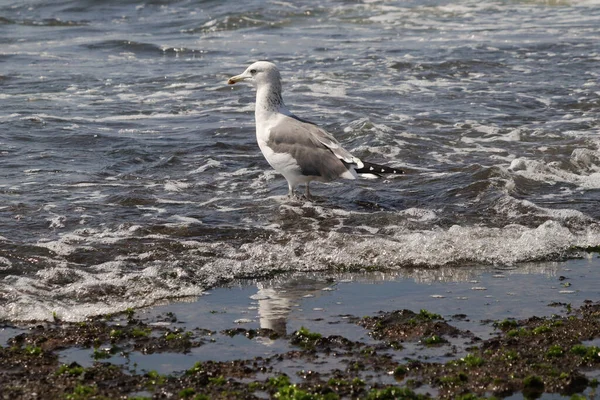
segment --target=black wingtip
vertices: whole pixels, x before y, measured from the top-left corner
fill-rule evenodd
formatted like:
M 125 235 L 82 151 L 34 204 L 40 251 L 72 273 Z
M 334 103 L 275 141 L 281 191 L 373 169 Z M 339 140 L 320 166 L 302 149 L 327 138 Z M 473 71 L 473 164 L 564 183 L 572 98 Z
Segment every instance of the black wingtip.
M 359 174 L 372 174 L 376 175 L 385 174 L 393 174 L 400 175 L 405 173 L 403 170 L 372 163 L 367 162 L 363 162 L 363 167 L 359 169 L 354 170 Z

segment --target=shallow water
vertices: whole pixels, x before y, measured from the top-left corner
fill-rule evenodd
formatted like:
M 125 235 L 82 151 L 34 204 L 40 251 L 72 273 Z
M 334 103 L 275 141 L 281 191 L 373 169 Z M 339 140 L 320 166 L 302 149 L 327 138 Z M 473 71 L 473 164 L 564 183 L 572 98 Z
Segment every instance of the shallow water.
M 161 305 L 137 311 L 135 316 L 149 324 L 158 324 L 191 332 L 210 330 L 213 334 L 203 337 L 203 345 L 182 354 L 172 352 L 145 354 L 135 351 L 116 354 L 108 361 L 137 371 L 154 370 L 164 374 L 178 374 L 190 368 L 198 361 L 252 360 L 256 357 L 269 358 L 299 349 L 290 343 L 290 335 L 273 339 L 259 336 L 249 340 L 242 332 L 230 338 L 224 331 L 239 328 L 252 331 L 261 328 L 275 329 L 281 335 L 289 335 L 303 327 L 326 336 L 339 335 L 358 343 L 375 346 L 382 343 L 371 338 L 368 331 L 356 324 L 352 317 L 375 316 L 379 313 L 407 309 L 417 312 L 422 309 L 441 314 L 450 324 L 483 340 L 499 334 L 492 322 L 506 319 L 523 320 L 533 317 L 568 316 L 570 303 L 575 308 L 586 300 L 600 296 L 598 269 L 600 258 L 596 255 L 585 259 L 556 262 L 534 263 L 516 268 L 478 268 L 460 276 L 449 277 L 429 270 L 417 270 L 401 273 L 292 274 L 258 282 L 243 280 L 234 282 L 228 287 L 217 288 L 196 299 Z M 474 344 L 471 337 L 446 337 L 451 343 L 441 346 L 428 347 L 417 341 L 402 342 L 403 349 L 389 350 L 390 356 L 401 363 L 409 359 L 444 363 L 464 356 L 472 350 Z M 306 359 L 277 361 L 276 370 L 301 382 L 301 370 L 311 370 L 323 373 L 345 369 L 344 357 L 329 355 L 309 364 Z M 93 348 L 69 348 L 61 353 L 61 363 L 68 364 L 74 361 L 86 368 L 94 363 Z M 382 375 L 374 378 L 385 384 L 394 384 L 393 376 Z M 0 330 L 0 340 L 16 335 L 17 329 L 8 329 L 5 333 Z M 554 393 L 543 398 L 569 398 Z M 597 376 L 597 371 L 585 371 L 592 376 Z M 521 399 L 522 394 L 508 398 Z M 597 345 L 594 340 L 585 345 Z
M 456 281 L 474 265 L 525 270 L 524 262 L 560 259 L 570 255 L 570 248 L 600 246 L 600 163 L 598 62 L 600 58 L 600 9 L 596 1 L 324 2 L 247 2 L 242 10 L 236 2 L 63 0 L 59 3 L 0 1 L 0 168 L 0 320 L 51 319 L 53 312 L 67 320 L 153 304 L 166 299 L 201 295 L 205 290 L 242 278 L 271 278 L 283 273 L 328 273 L 341 270 L 384 269 L 403 274 L 414 268 L 452 275 Z M 240 84 L 229 88 L 225 80 L 259 58 L 275 61 L 282 71 L 286 103 L 293 112 L 330 130 L 355 156 L 405 169 L 408 173 L 400 178 L 313 185 L 318 202 L 289 202 L 285 180 L 269 169 L 254 139 L 253 90 Z
M 247 329 L 269 328 L 282 335 L 290 334 L 304 326 L 328 336 L 342 333 L 349 340 L 369 340 L 366 330 L 350 323 L 348 318 L 406 309 L 417 312 L 422 309 L 437 313 L 460 329 L 468 330 L 484 340 L 496 332 L 492 322 L 509 318 L 517 320 L 566 313 L 569 303 L 575 308 L 587 300 L 600 298 L 599 259 L 596 255 L 585 259 L 556 262 L 533 263 L 514 268 L 478 268 L 458 270 L 441 268 L 435 270 L 417 269 L 392 272 L 293 274 L 255 282 L 246 280 L 233 282 L 229 287 L 216 289 L 199 298 L 173 304 L 161 305 L 140 311 L 139 318 L 155 319 L 168 312 L 174 313 L 186 329 L 205 328 L 220 331 L 237 326 Z M 229 360 L 240 356 L 220 351 L 216 354 L 203 346 L 201 352 L 208 352 L 208 359 Z M 280 349 L 276 343 L 269 343 L 271 351 L 284 351 L 289 345 L 285 339 L 278 344 L 286 347 Z

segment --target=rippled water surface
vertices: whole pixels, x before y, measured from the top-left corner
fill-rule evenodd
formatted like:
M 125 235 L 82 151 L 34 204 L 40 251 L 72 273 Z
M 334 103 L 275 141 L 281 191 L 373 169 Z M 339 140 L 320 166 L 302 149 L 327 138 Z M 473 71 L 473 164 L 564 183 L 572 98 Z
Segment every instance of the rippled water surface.
M 448 267 L 483 265 L 519 269 L 522 262 L 559 259 L 573 254 L 571 249 L 600 246 L 600 3 L 593 1 L 271 1 L 194 1 L 61 1 L 0 1 L 0 320 L 47 319 L 55 312 L 67 319 L 152 304 L 163 299 L 195 295 L 233 279 L 273 277 L 285 272 L 424 268 L 441 274 Z M 259 150 L 254 136 L 253 89 L 244 85 L 228 86 L 225 81 L 259 58 L 276 62 L 283 74 L 285 102 L 293 112 L 330 130 L 355 156 L 406 169 L 405 177 L 315 184 L 316 202 L 289 201 L 285 180 L 269 168 Z

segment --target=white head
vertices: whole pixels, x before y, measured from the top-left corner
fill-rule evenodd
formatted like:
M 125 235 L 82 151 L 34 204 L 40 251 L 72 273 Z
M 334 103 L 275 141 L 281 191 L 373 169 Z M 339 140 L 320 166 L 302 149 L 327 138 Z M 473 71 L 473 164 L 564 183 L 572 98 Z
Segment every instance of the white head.
M 249 66 L 242 74 L 229 78 L 228 84 L 234 84 L 241 81 L 249 81 L 253 86 L 258 87 L 267 84 L 275 85 L 279 87 L 281 86 L 281 77 L 278 69 L 273 63 L 265 61 L 258 61 Z

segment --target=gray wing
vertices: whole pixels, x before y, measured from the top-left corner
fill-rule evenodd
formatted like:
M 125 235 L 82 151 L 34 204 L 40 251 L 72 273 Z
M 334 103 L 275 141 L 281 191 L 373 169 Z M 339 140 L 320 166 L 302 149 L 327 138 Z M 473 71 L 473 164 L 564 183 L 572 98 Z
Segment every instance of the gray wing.
M 301 169 L 303 175 L 320 177 L 326 180 L 333 180 L 349 170 L 349 165 L 363 166 L 361 161 L 343 148 L 332 135 L 312 123 L 284 115 L 279 123 L 270 129 L 268 145 L 275 153 L 289 153 L 295 158 Z
M 333 154 L 341 160 L 348 164 L 355 164 L 358 168 L 362 168 L 363 164 L 359 158 L 355 157 L 341 146 L 337 140 L 329 133 L 313 123 L 300 118 L 292 114 L 291 118 L 304 124 L 308 132 L 314 140 L 330 149 Z

